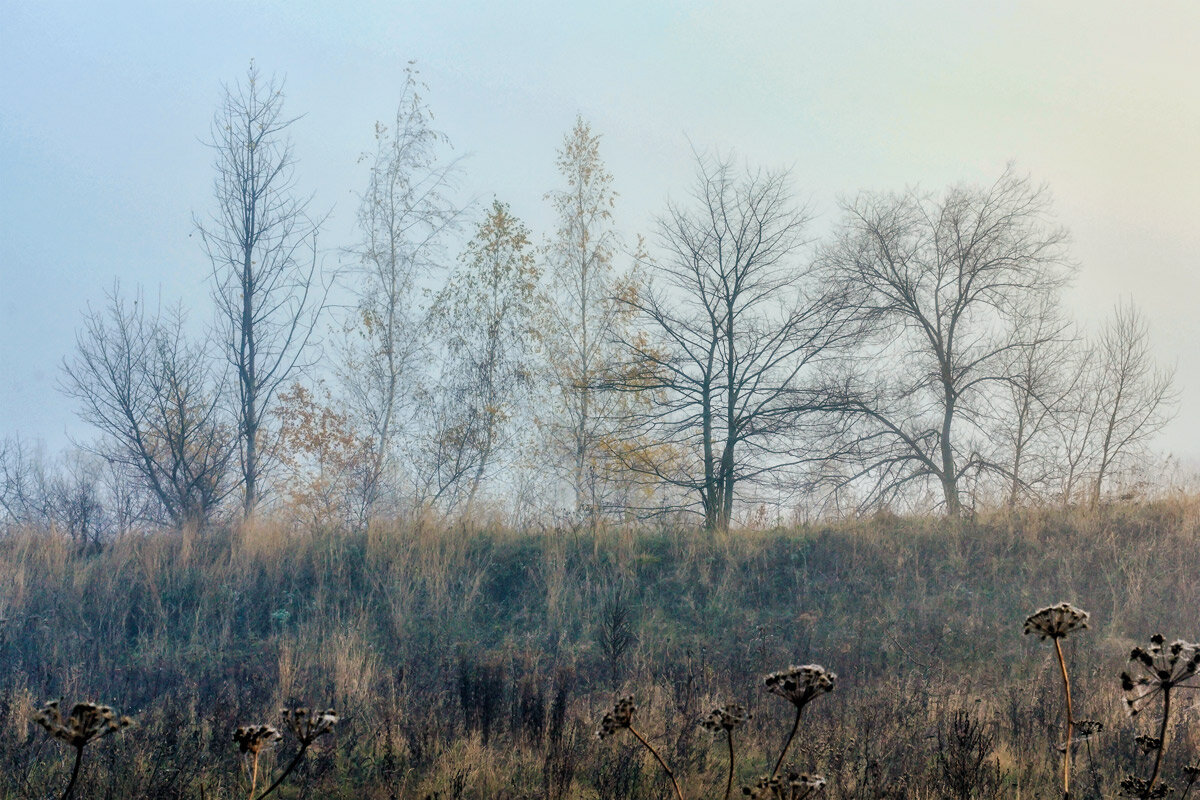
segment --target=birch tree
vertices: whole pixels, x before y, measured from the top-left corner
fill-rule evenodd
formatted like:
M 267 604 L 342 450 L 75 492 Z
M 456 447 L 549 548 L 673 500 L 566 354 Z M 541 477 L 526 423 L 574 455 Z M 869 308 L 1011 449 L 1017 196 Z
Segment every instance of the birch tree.
M 612 178 L 599 154 L 600 137 L 579 117 L 557 153 L 556 165 L 565 186 L 548 193 L 559 222 L 545 253 L 548 302 L 545 308 L 544 347 L 555 408 L 541 417 L 552 448 L 566 463 L 577 517 L 596 524 L 614 483 L 614 464 L 611 455 L 622 406 L 622 397 L 604 385 L 604 379 L 619 359 L 618 340 L 629 318 L 628 308 L 619 298 L 630 290 L 630 279 L 613 271 L 618 242 L 611 215 L 616 199 Z
M 347 343 L 337 370 L 355 417 L 369 439 L 371 456 L 362 487 L 364 515 L 376 510 L 387 486 L 393 496 L 399 492 L 394 480 L 399 468 L 399 442 L 420 383 L 428 377 L 418 357 L 429 350 L 427 309 L 423 304 L 423 281 L 443 267 L 445 236 L 457 229 L 462 211 L 451 199 L 456 162 L 445 158 L 448 138 L 433 127 L 433 115 L 420 93 L 424 87 L 410 66 L 394 118 L 389 125 L 375 124 L 376 150 L 366 158 L 370 165 L 366 189 L 360 199 L 357 223 L 361 238 L 353 253 L 358 259 L 353 290 L 358 300 L 346 325 Z
M 464 501 L 466 514 L 470 514 L 484 481 L 514 439 L 516 419 L 523 410 L 522 394 L 530 386 L 533 353 L 538 337 L 534 327 L 537 316 L 539 274 L 528 228 L 500 201 L 494 200 L 461 256 L 459 266 L 436 302 L 436 321 L 445 337 L 446 364 L 435 403 L 437 425 L 425 450 L 434 463 L 427 465 L 427 473 L 438 482 L 435 499 L 450 499 L 452 507 Z
M 1094 437 L 1094 476 L 1091 483 L 1090 500 L 1093 505 L 1098 504 L 1114 472 L 1143 456 L 1148 442 L 1174 416 L 1176 397 L 1173 387 L 1174 370 L 1157 365 L 1151 350 L 1149 327 L 1144 317 L 1131 302 L 1117 306 L 1102 328 L 1095 345 L 1094 370 L 1090 373 L 1091 413 L 1097 418 L 1089 425 Z

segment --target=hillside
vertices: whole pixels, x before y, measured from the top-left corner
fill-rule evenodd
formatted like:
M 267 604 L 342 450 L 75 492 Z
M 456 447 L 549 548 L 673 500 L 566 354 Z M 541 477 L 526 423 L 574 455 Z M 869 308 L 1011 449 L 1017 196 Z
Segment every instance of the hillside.
M 79 797 L 245 797 L 232 730 L 245 723 L 278 723 L 281 706 L 335 707 L 341 718 L 333 735 L 319 740 L 279 792 L 280 797 L 660 797 L 668 789 L 660 771 L 629 736 L 598 742 L 591 734 L 618 694 L 635 696 L 638 725 L 675 768 L 686 797 L 720 797 L 725 787 L 725 746 L 694 724 L 717 703 L 739 701 L 754 715 L 740 738 L 736 788 L 769 771 L 793 719 L 788 704 L 762 690 L 763 675 L 791 664 L 819 663 L 838 673 L 837 689 L 808 708 L 788 762 L 826 776 L 828 798 L 1054 796 L 1063 700 L 1052 646 L 1020 633 L 1027 614 L 1063 599 L 1091 612 L 1090 629 L 1063 641 L 1075 691 L 1076 716 L 1106 723 L 1076 756 L 1076 797 L 1113 796 L 1119 773 L 1147 770 L 1145 756 L 1135 759 L 1134 734 L 1152 728 L 1156 710 L 1131 723 L 1121 708 L 1118 678 L 1132 648 L 1154 634 L 1197 639 L 1200 504 L 1179 498 L 1150 505 L 1081 511 L 1033 511 L 963 522 L 893 517 L 714 538 L 699 531 L 658 527 L 533 533 L 420 523 L 377 524 L 364 534 L 289 530 L 268 521 L 201 534 L 130 536 L 85 553 L 52 533 L 10 532 L 0 544 L 0 798 L 43 797 L 67 784 L 71 755 L 31 723 L 34 708 L 53 698 L 105 702 L 134 718 L 135 726 L 88 748 Z M 1163 775 L 1176 787 L 1198 744 L 1185 707 L 1169 740 Z M 281 766 L 296 749 L 285 741 L 273 756 Z

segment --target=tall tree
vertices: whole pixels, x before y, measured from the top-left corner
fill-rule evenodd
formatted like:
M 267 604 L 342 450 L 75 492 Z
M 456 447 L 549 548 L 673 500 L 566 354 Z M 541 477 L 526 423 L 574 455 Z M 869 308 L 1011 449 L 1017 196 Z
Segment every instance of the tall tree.
M 625 338 L 631 361 L 620 379 L 623 389 L 646 393 L 651 405 L 631 418 L 644 443 L 626 455 L 628 465 L 698 496 L 707 530 L 728 530 L 739 486 L 764 482 L 782 468 L 808 460 L 795 449 L 797 432 L 823 404 L 822 368 L 838 349 L 856 340 L 857 326 L 840 286 L 820 283 L 801 253 L 809 214 L 792 199 L 788 172 L 737 170 L 730 159 L 699 156 L 693 196 L 686 205 L 671 204 L 657 226 L 662 256 L 651 272 L 659 285 L 625 300 L 639 315 L 648 333 Z
M 627 277 L 614 274 L 613 260 L 618 243 L 611 216 L 616 196 L 599 150 L 600 136 L 593 133 L 589 124 L 579 117 L 558 151 L 556 165 L 566 186 L 548 193 L 558 219 L 556 230 L 546 249 L 547 302 L 544 340 L 550 383 L 557 402 L 555 410 L 541 416 L 552 446 L 567 463 L 576 514 L 594 524 L 600 515 L 609 481 L 609 465 L 621 396 L 604 385 L 604 378 L 620 357 L 617 340 L 628 317 L 628 308 L 618 297 L 629 290 Z
M 1063 285 L 1072 273 L 1064 253 L 1065 231 L 1049 219 L 1049 194 L 1009 169 L 989 187 L 956 186 L 938 199 L 912 191 L 900 195 L 863 193 L 845 206 L 843 223 L 823 258 L 829 279 L 847 284 L 878 332 L 860 361 L 864 368 L 850 381 L 843 396 L 852 465 L 839 481 L 867 479 L 868 498 L 883 500 L 930 479 L 937 483 L 947 514 L 957 517 L 963 509 L 962 480 L 996 468 L 996 457 L 981 431 L 992 394 L 1009 381 L 1013 353 L 1037 345 L 1049 332 L 1022 329 L 1018 323 L 1027 311 Z
M 366 157 L 371 165 L 358 212 L 359 243 L 355 250 L 358 261 L 353 289 L 358 299 L 347 327 L 348 343 L 338 371 L 356 419 L 370 439 L 371 457 L 364 483 L 361 507 L 366 515 L 377 509 L 387 477 L 397 472 L 397 440 L 422 373 L 417 358 L 428 346 L 426 310 L 421 307 L 422 281 L 442 266 L 445 234 L 457 228 L 462 211 L 450 198 L 456 161 L 444 159 L 448 138 L 434 128 L 432 114 L 420 93 L 423 88 L 415 69 L 410 66 L 392 124 L 375 124 L 376 151 Z
M 282 84 L 274 79 L 263 81 L 252 61 L 244 82 L 225 87 L 225 97 L 212 122 L 210 144 L 215 154 L 214 194 L 217 207 L 208 220 L 195 222 L 211 265 L 214 299 L 217 306 L 223 350 L 235 373 L 237 424 L 244 513 L 250 514 L 259 500 L 264 471 L 263 430 L 277 391 L 301 365 L 325 297 L 318 277 L 316 240 L 320 223 L 308 216 L 308 200 L 295 192 L 295 159 L 287 131 L 296 118 L 284 115 Z
M 521 390 L 530 384 L 532 352 L 538 337 L 534 327 L 537 313 L 539 273 L 526 226 L 501 202 L 495 199 L 461 256 L 460 265 L 437 300 L 437 319 L 446 338 L 446 365 L 443 375 L 440 427 L 432 434 L 438 467 L 430 474 L 441 477 L 440 495 L 452 489 L 465 501 L 468 515 L 485 478 L 514 435 L 514 424 L 522 408 Z

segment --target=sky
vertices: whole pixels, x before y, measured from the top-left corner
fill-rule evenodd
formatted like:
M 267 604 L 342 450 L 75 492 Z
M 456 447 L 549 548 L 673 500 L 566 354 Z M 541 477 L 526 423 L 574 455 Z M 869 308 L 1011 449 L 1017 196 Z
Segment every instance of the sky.
M 1057 220 L 1069 228 L 1078 275 L 1065 300 L 1081 322 L 1095 324 L 1123 300 L 1136 302 L 1150 322 L 1158 360 L 1177 369 L 1180 412 L 1160 437 L 1159 449 L 1200 465 L 1200 188 L 1200 4 L 1191 1 L 1145 3 L 1087 0 L 969 3 L 953 0 L 804 2 L 619 0 L 606 3 L 388 0 L 380 2 L 77 2 L 0 0 L 0 433 L 42 441 L 51 452 L 91 436 L 57 388 L 81 315 L 116 283 L 165 304 L 182 301 L 199 327 L 209 318 L 208 269 L 193 223 L 212 209 L 212 153 L 204 143 L 224 86 L 244 76 L 251 58 L 263 73 L 284 79 L 300 188 L 328 219 L 321 243 L 331 264 L 353 240 L 353 223 L 375 121 L 393 117 L 409 61 L 416 61 L 438 124 L 463 158 L 462 196 L 503 200 L 536 231 L 547 231 L 552 217 L 544 194 L 556 186 L 555 151 L 579 114 L 592 124 L 619 195 L 616 222 L 626 237 L 649 232 L 668 199 L 687 193 L 695 151 L 731 150 L 751 164 L 792 169 L 797 193 L 811 204 L 815 237 L 837 222 L 838 202 L 862 190 L 941 189 L 956 182 L 991 183 L 1009 162 L 1051 188 Z

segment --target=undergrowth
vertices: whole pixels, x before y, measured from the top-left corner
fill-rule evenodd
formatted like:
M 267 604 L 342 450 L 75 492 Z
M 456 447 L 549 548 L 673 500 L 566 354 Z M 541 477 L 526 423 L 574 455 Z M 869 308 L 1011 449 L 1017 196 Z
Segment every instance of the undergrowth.
M 1177 500 L 1140 507 L 1022 512 L 961 522 L 884 516 L 833 525 L 713 536 L 677 526 L 529 532 L 423 522 L 377 522 L 364 532 L 294 529 L 270 520 L 203 533 L 130 535 L 82 553 L 53 531 L 7 531 L 0 546 L 0 798 L 40 798 L 71 780 L 72 761 L 34 726 L 37 709 L 53 698 L 92 699 L 120 708 L 135 724 L 89 748 L 75 798 L 246 798 L 250 780 L 279 775 L 298 753 L 295 741 L 260 749 L 248 774 L 233 733 L 241 726 L 271 724 L 283 707 L 337 708 L 338 727 L 312 744 L 274 794 L 282 798 L 643 798 L 677 794 L 653 756 L 635 740 L 595 741 L 595 724 L 622 696 L 636 696 L 638 729 L 672 769 L 682 797 L 718 797 L 773 774 L 821 775 L 828 798 L 1062 797 L 1066 751 L 1072 798 L 1109 797 L 1127 776 L 1154 776 L 1189 792 L 1185 768 L 1197 762 L 1196 710 L 1190 693 L 1172 693 L 1170 715 L 1152 711 L 1129 721 L 1118 675 L 1156 630 L 1196 638 L 1197 504 Z M 803 726 L 779 756 L 794 717 L 762 687 L 763 676 L 791 663 L 814 661 L 838 673 L 837 691 L 805 710 Z M 1030 611 L 1063 598 L 1091 613 L 1087 634 L 1063 639 L 1061 663 L 1020 630 Z M 696 722 L 734 704 L 746 714 L 737 727 L 737 763 L 731 772 L 728 747 Z M 1138 735 L 1166 739 L 1171 746 L 1146 752 Z M 1069 672 L 1075 709 L 1066 716 L 1063 677 Z M 1099 727 L 1085 737 L 1080 720 Z

